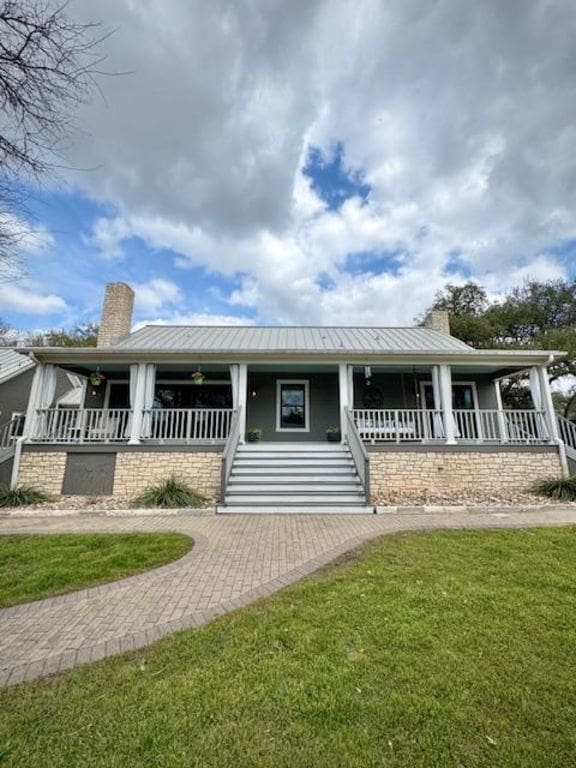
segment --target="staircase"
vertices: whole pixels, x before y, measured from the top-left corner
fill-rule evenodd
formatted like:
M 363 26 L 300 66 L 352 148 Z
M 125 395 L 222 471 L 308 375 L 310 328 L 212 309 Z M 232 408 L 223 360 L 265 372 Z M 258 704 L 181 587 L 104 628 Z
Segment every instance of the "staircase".
M 570 421 L 557 413 L 557 420 L 560 437 L 564 443 L 567 457 L 572 462 L 576 463 L 576 424 Z
M 366 503 L 364 491 L 348 446 L 342 444 L 285 442 L 281 443 L 250 443 L 238 446 L 227 485 L 224 501 L 225 507 L 301 506 L 336 507 L 364 507 Z

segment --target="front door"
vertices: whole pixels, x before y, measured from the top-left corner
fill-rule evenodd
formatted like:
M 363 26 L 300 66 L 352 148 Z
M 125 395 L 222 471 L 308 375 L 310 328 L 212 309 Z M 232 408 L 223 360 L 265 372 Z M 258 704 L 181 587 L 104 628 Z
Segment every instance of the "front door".
M 309 384 L 308 380 L 285 379 L 276 381 L 276 431 L 280 433 L 285 432 L 298 432 L 305 433 L 310 431 L 310 409 Z

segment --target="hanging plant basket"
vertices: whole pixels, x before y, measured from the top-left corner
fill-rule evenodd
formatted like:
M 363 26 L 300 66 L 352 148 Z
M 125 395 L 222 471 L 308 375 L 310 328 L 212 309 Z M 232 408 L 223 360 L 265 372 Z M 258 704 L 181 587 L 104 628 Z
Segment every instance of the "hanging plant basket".
M 90 374 L 89 378 L 89 382 L 92 387 L 98 387 L 102 385 L 106 378 L 103 374 L 97 371 Z
M 205 379 L 205 378 L 204 374 L 200 371 L 196 371 L 191 375 L 192 381 L 194 384 L 199 385 L 203 383 Z

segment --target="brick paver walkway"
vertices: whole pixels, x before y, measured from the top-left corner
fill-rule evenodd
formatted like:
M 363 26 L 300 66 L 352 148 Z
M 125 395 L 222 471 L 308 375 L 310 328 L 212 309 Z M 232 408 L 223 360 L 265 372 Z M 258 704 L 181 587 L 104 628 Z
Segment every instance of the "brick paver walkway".
M 143 646 L 175 630 L 198 625 L 293 582 L 368 538 L 396 531 L 450 527 L 515 527 L 576 523 L 576 508 L 556 508 L 520 512 L 492 511 L 433 514 L 217 516 L 89 516 L 0 519 L 0 533 L 177 531 L 189 534 L 196 541 L 193 550 L 178 562 L 110 584 L 0 610 L 0 685 L 12 684 L 69 668 L 113 654 Z

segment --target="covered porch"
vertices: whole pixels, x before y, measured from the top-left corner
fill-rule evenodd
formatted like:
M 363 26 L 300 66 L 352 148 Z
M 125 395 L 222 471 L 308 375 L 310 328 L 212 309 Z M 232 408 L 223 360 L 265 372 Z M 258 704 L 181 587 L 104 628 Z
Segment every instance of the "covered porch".
M 352 442 L 356 437 L 366 445 L 417 444 L 555 444 L 559 438 L 545 364 L 530 365 L 530 386 L 534 408 L 523 410 L 507 410 L 502 407 L 499 379 L 527 368 L 525 363 L 516 367 L 498 361 L 450 364 L 439 362 L 413 364 L 348 362 L 240 363 L 212 362 L 203 359 L 177 362 L 105 362 L 59 363 L 67 370 L 84 377 L 86 391 L 79 407 L 55 407 L 54 402 L 56 363 L 37 364 L 23 436 L 30 442 L 74 444 L 108 443 L 178 445 L 226 444 L 233 431 L 238 442 L 244 442 L 249 429 L 260 430 L 263 442 L 325 441 L 328 432 L 339 432 L 342 442 Z

